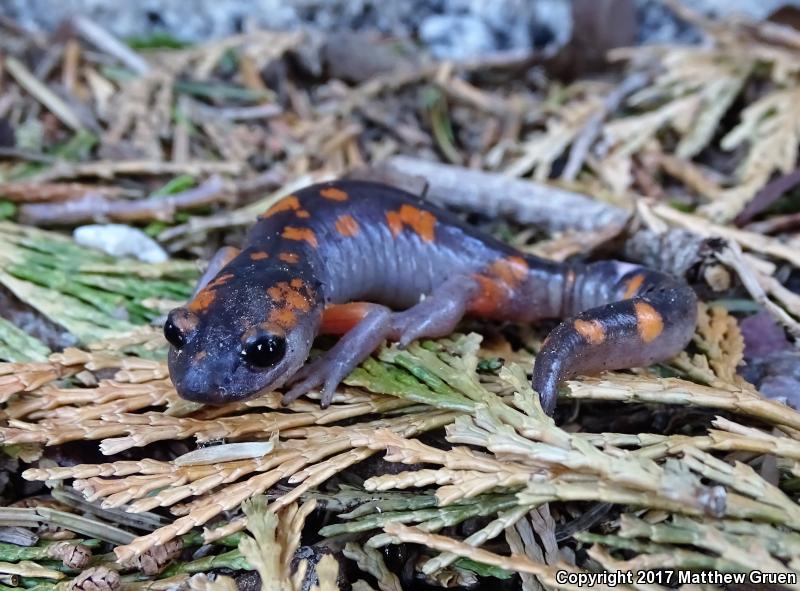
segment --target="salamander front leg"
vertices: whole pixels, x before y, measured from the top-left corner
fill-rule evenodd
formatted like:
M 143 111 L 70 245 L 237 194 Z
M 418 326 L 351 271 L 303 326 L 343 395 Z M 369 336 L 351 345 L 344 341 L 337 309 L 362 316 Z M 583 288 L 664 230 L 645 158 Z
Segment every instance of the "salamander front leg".
M 478 289 L 474 280 L 466 276 L 457 276 L 446 281 L 418 304 L 404 311 L 395 313 L 387 307 L 376 304 L 360 303 L 331 306 L 323 313 L 322 329 L 332 333 L 338 329 L 347 331 L 334 347 L 299 371 L 290 381 L 291 389 L 284 395 L 283 402 L 287 404 L 313 389 L 322 386 L 321 406 L 326 407 L 330 404 L 338 384 L 380 345 L 386 339 L 396 340 L 402 348 L 416 339 L 444 336 L 451 333 L 464 315 L 468 304 Z
M 383 342 L 391 334 L 391 320 L 393 313 L 389 308 L 375 304 L 363 304 L 364 317 L 338 341 L 332 348 L 310 363 L 308 363 L 288 381 L 293 387 L 283 396 L 283 404 L 287 404 L 314 389 L 322 386 L 321 408 L 329 407 L 338 384 Z

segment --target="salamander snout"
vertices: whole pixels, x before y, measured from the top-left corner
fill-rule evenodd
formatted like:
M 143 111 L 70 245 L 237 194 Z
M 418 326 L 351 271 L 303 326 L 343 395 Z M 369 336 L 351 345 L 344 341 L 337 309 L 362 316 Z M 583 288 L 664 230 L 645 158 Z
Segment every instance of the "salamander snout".
M 236 396 L 237 390 L 230 377 L 202 370 L 194 369 L 186 372 L 180 379 L 174 380 L 176 389 L 180 397 L 189 401 L 212 405 L 221 405 L 240 398 Z
M 164 325 L 164 333 L 171 346 L 168 359 L 170 376 L 180 397 L 191 401 L 215 405 L 249 399 L 280 387 L 301 367 L 308 355 L 314 335 L 300 326 L 288 331 L 269 322 L 263 322 L 247 327 L 244 323 L 230 322 L 209 322 L 202 317 L 198 319 L 184 308 L 177 308 L 170 313 Z

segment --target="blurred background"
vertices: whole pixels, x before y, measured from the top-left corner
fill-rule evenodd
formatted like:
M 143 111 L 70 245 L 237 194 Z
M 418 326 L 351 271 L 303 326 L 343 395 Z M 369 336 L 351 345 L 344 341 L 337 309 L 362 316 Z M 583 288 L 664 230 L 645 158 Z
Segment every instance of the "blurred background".
M 52 30 L 74 14 L 87 16 L 116 35 L 132 38 L 164 33 L 186 42 L 196 42 L 240 33 L 255 27 L 284 30 L 308 27 L 323 31 L 379 31 L 385 35 L 416 40 L 438 58 L 461 59 L 491 51 L 550 48 L 568 42 L 574 24 L 572 4 L 580 5 L 580 10 L 594 12 L 597 28 L 628 42 L 651 43 L 698 39 L 697 32 L 679 21 L 657 0 L 601 0 L 594 2 L 559 0 L 417 0 L 386 2 L 375 0 L 209 0 L 147 0 L 136 2 L 118 2 L 106 0 L 1 0 L 1 14 L 32 30 Z M 783 7 L 800 5 L 796 0 L 680 0 L 705 16 L 724 16 L 736 13 L 763 20 Z

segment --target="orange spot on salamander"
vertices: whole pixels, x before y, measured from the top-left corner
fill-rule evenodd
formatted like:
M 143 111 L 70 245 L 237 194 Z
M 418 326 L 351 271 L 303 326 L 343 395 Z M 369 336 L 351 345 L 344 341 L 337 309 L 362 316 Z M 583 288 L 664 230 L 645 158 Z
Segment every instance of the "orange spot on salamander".
M 296 210 L 300 209 L 300 204 L 298 198 L 292 194 L 278 201 L 278 202 L 267 210 L 263 215 L 263 217 L 268 218 L 282 212 Z
M 521 282 L 527 277 L 529 269 L 528 265 L 524 258 L 517 256 L 509 256 L 509 257 L 497 260 L 489 268 L 490 272 L 500 280 L 513 287 Z
M 269 297 L 274 301 L 272 302 L 283 303 L 285 300 L 285 293 L 287 284 L 285 282 L 281 282 L 276 285 L 272 286 L 267 289 L 267 293 Z
M 311 308 L 311 301 L 307 296 L 299 291 L 306 286 L 302 279 L 298 278 L 294 278 L 289 282 L 289 287 L 286 292 L 286 301 L 291 307 L 302 312 L 308 312 Z
M 309 297 L 299 291 L 306 285 L 301 279 L 295 278 L 288 282 L 280 282 L 273 286 L 267 289 L 267 293 L 275 307 L 270 313 L 269 320 L 279 323 L 286 327 L 291 326 L 296 318 L 295 312 L 305 313 L 311 310 L 312 303 Z
M 397 237 L 401 232 L 403 228 L 403 223 L 398 212 L 396 211 L 387 211 L 386 213 L 387 223 L 391 232 L 394 237 Z
M 269 321 L 278 325 L 283 328 L 291 328 L 296 322 L 296 317 L 294 312 L 292 309 L 285 307 L 280 307 L 272 310 L 269 315 Z
M 480 287 L 480 292 L 469 304 L 468 311 L 472 314 L 485 317 L 490 317 L 497 310 L 498 306 L 503 304 L 507 299 L 508 295 L 506 286 L 495 279 L 481 274 L 476 274 L 472 276 L 478 283 Z
M 261 251 L 259 252 L 254 252 L 250 254 L 250 259 L 253 261 L 260 261 L 268 258 L 269 257 L 268 253 Z
M 283 230 L 282 236 L 287 239 L 301 241 L 305 241 L 315 249 L 318 245 L 315 233 L 310 228 L 301 228 L 288 226 Z
M 633 277 L 627 281 L 625 291 L 623 296 L 626 300 L 630 298 L 637 294 L 638 291 L 642 285 L 644 280 L 644 275 L 638 274 Z
M 223 285 L 235 277 L 233 273 L 226 273 L 217 277 L 205 286 L 194 298 L 187 307 L 190 312 L 197 313 L 206 311 L 216 299 L 216 288 Z
M 435 215 L 431 213 L 408 204 L 403 204 L 398 211 L 390 211 L 386 212 L 387 223 L 393 236 L 397 237 L 405 226 L 410 228 L 426 242 L 430 242 L 434 240 L 436 219 Z
M 302 218 L 305 219 L 310 217 L 310 213 L 308 211 L 304 210 L 299 210 L 295 213 L 298 218 Z
M 216 292 L 208 287 L 199 292 L 186 308 L 193 313 L 200 313 L 206 311 L 216 299 Z
M 311 308 L 311 302 L 303 295 L 297 291 L 289 291 L 286 295 L 286 303 L 294 310 L 298 310 L 301 312 L 308 312 Z
M 638 332 L 640 336 L 645 343 L 651 342 L 659 336 L 664 330 L 663 319 L 659 312 L 652 306 L 645 302 L 636 302 L 634 305 L 636 315 Z
M 320 195 L 325 198 L 330 200 L 342 202 L 348 200 L 349 198 L 348 194 L 344 191 L 338 188 L 334 187 L 328 187 L 320 191 Z
M 297 254 L 289 252 L 281 252 L 277 257 L 282 261 L 288 263 L 298 263 L 299 257 Z
M 529 271 L 528 265 L 524 258 L 517 256 L 510 256 L 495 261 L 482 273 L 473 275 L 481 288 L 479 293 L 470 304 L 469 311 L 474 314 L 490 317 L 507 305 L 514 295 L 514 290 L 527 278 Z
M 337 218 L 335 225 L 336 230 L 341 236 L 350 237 L 356 236 L 360 231 L 359 223 L 349 214 L 343 214 Z
M 605 330 L 603 325 L 600 321 L 596 320 L 585 321 L 577 318 L 574 322 L 574 328 L 590 345 L 598 345 L 603 343 L 605 339 Z
M 209 283 L 205 288 L 207 290 L 212 290 L 227 283 L 229 281 L 234 277 L 234 273 L 226 273 L 219 276 Z

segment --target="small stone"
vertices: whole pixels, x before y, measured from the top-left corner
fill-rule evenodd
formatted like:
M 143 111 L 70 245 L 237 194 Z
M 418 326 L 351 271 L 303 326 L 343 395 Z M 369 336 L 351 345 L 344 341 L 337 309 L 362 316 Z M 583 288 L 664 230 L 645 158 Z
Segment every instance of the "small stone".
M 148 263 L 158 263 L 165 262 L 169 256 L 159 244 L 142 231 L 136 228 L 121 224 L 98 224 L 78 227 L 74 230 L 73 237 L 78 244 L 115 256 L 129 256 Z
M 431 15 L 422 22 L 419 29 L 419 36 L 429 47 L 434 56 L 444 59 L 462 60 L 495 50 L 495 43 L 491 30 L 483 21 L 476 17 L 468 15 Z

